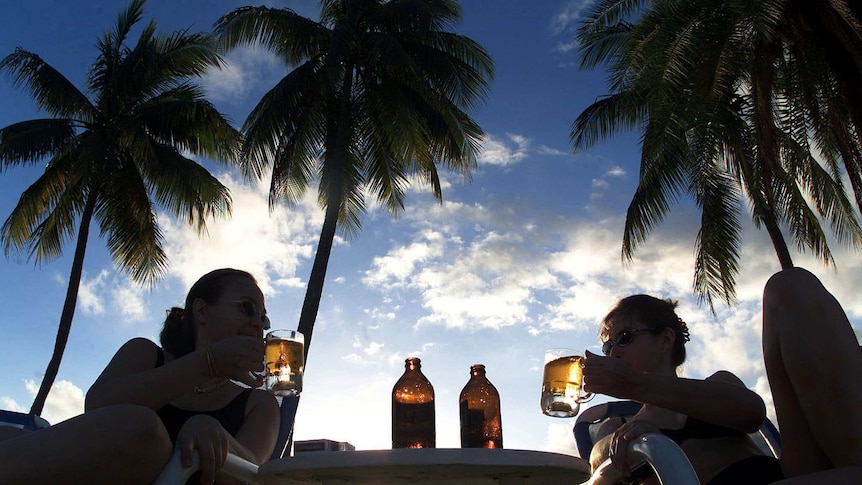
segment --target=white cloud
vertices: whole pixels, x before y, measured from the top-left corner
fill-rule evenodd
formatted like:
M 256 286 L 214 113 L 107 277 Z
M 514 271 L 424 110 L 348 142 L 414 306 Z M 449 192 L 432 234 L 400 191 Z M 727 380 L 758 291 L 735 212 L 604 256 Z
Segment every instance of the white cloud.
M 226 58 L 226 64 L 221 68 L 211 68 L 200 81 L 211 100 L 218 102 L 227 102 L 238 105 L 250 100 L 259 93 L 267 91 L 273 87 L 277 80 L 287 74 L 287 68 L 274 54 L 259 47 L 241 46 L 231 52 Z
M 351 353 L 342 357 L 342 360 L 350 364 L 359 365 L 367 363 L 365 359 L 360 355 L 355 353 Z
M 530 140 L 522 135 L 507 133 L 508 142 L 496 138 L 487 134 L 482 143 L 482 150 L 478 158 L 480 164 L 503 166 L 512 165 L 519 162 L 528 156 Z
M 596 0 L 571 0 L 564 5 L 562 9 L 555 14 L 551 21 L 550 27 L 553 34 L 558 35 L 574 30 L 570 26 L 572 23 L 580 19 L 583 14 Z
M 84 392 L 70 381 L 62 380 L 56 380 L 49 393 L 41 416 L 53 425 L 83 413 L 84 411 Z M 28 393 L 34 397 L 37 393 L 39 388 L 39 384 L 32 380 L 25 380 L 24 384 Z
M 363 351 L 366 355 L 371 356 L 377 355 L 384 346 L 384 344 L 376 342 L 370 342 Z
M 118 313 L 123 316 L 122 321 L 126 323 L 139 322 L 147 320 L 148 314 L 145 302 L 145 289 L 127 276 L 120 274 L 114 270 L 102 269 L 95 278 L 89 278 L 87 274 L 82 275 L 78 297 L 78 305 L 82 312 L 89 315 L 105 315 L 109 306 L 113 313 Z
M 323 215 L 316 202 L 316 191 L 310 190 L 296 206 L 289 209 L 279 206 L 270 214 L 267 199 L 268 184 L 246 185 L 229 175 L 223 174 L 219 178 L 231 191 L 233 202 L 232 215 L 228 220 L 209 221 L 207 234 L 199 237 L 193 229 L 169 217 L 158 217 L 165 236 L 167 252 L 171 262 L 168 274 L 180 278 L 187 287 L 208 271 L 222 267 L 232 267 L 252 272 L 266 295 L 276 294 L 278 287 L 302 288 L 304 284 L 296 274 L 296 270 L 301 260 L 310 258 L 316 245 L 316 232 L 322 223 Z
M 606 173 L 607 176 L 611 176 L 616 177 L 624 176 L 627 172 L 622 168 L 618 166 L 614 166 L 609 170 Z
M 404 284 L 406 278 L 411 275 L 416 267 L 431 258 L 441 255 L 444 242 L 442 234 L 427 230 L 421 232 L 418 238 L 423 240 L 398 248 L 393 252 L 381 257 L 375 257 L 371 262 L 373 269 L 366 271 L 363 282 L 370 285 Z
M 27 408 L 26 408 L 18 403 L 13 399 L 9 397 L 4 396 L 0 398 L 0 408 L 10 411 L 17 412 L 27 412 Z
M 536 152 L 542 155 L 563 156 L 573 156 L 573 154 L 568 151 L 565 151 L 546 146 L 547 145 L 541 144 Z
M 125 281 L 117 283 L 111 290 L 111 296 L 113 301 L 113 305 L 124 318 L 125 321 L 134 321 L 138 322 L 147 320 L 148 312 L 146 304 L 144 300 L 145 292 L 144 288 L 134 283 L 129 279 L 125 277 Z
M 105 283 L 109 276 L 109 271 L 103 270 L 94 278 L 88 278 L 86 274 L 82 275 L 78 292 L 78 303 L 83 312 L 92 315 L 100 315 L 105 313 L 105 308 L 102 297 L 99 294 L 104 291 Z

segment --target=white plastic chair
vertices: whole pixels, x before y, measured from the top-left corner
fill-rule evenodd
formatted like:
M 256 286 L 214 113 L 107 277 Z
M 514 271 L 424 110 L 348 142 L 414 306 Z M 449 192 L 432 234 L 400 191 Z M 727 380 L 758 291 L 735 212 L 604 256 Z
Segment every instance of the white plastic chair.
M 196 451 L 193 454 L 193 462 L 192 466 L 188 468 L 184 468 L 181 463 L 181 459 L 179 451 L 175 451 L 169 461 L 154 482 L 154 485 L 183 485 L 199 468 L 199 457 Z M 241 458 L 229 453 L 221 471 L 250 485 L 263 485 L 258 476 L 258 466 Z
M 688 458 L 678 445 L 664 435 L 653 433 L 647 433 L 628 443 L 628 464 L 631 471 L 643 466 L 651 466 L 661 485 L 700 485 L 699 480 Z M 589 481 L 584 483 L 591 485 L 598 482 L 611 483 L 616 483 L 622 478 L 618 471 L 612 464 L 611 460 L 607 459 L 593 473 Z

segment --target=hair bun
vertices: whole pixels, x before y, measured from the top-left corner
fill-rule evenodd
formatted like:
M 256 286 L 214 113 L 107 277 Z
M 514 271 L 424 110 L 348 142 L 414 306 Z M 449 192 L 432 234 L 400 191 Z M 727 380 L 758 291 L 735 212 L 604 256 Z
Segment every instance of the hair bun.
M 680 330 L 681 335 L 684 341 L 686 342 L 690 341 L 690 335 L 688 327 L 685 321 L 678 317 L 678 319 Z

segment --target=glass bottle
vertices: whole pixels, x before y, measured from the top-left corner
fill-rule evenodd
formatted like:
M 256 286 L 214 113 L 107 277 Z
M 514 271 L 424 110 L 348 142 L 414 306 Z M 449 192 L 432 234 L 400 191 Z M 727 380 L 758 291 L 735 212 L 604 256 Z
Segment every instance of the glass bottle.
M 412 357 L 405 360 L 405 371 L 395 385 L 392 392 L 392 448 L 436 448 L 436 443 L 434 390 L 431 384 L 421 371 L 421 362 L 419 358 Z
M 459 400 L 461 443 L 462 448 L 503 448 L 503 443 L 499 393 L 490 381 L 486 378 L 484 365 L 476 364 L 470 367 L 471 377 L 461 392 Z

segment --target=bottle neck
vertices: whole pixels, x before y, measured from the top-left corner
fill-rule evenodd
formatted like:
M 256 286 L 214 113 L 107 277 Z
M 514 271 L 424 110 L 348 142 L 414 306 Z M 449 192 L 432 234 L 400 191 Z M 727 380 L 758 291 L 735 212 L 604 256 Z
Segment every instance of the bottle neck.
M 420 359 L 416 358 L 409 358 L 405 360 L 405 369 L 408 371 L 417 371 L 421 369 L 421 363 Z

